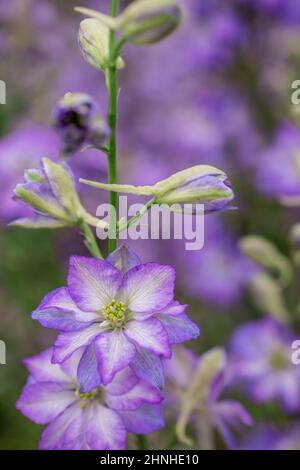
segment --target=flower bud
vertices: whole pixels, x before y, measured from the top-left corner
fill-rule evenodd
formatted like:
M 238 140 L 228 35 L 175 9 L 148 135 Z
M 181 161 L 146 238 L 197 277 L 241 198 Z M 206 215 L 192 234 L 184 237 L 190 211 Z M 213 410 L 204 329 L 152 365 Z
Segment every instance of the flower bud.
M 75 225 L 82 221 L 94 226 L 98 226 L 103 223 L 86 212 L 81 203 L 75 187 L 72 174 L 67 166 L 55 163 L 47 158 L 43 158 L 41 169 L 26 170 L 25 175 L 25 183 L 17 185 L 14 192 L 16 199 L 21 201 L 29 206 L 33 209 L 34 213 L 31 218 L 19 219 L 11 224 L 30 228 L 54 228 Z
M 120 28 L 123 38 L 132 43 L 138 45 L 151 44 L 159 41 L 173 32 L 179 25 L 181 18 L 181 11 L 180 9 L 173 0 L 136 0 L 130 4 L 119 17 Z
M 291 278 L 292 272 L 291 266 L 289 260 L 283 255 L 279 251 L 276 246 L 264 238 L 259 236 L 250 235 L 240 239 L 240 247 L 244 254 L 261 267 L 268 270 L 273 275 L 279 279 L 284 286 L 288 284 Z
M 223 378 L 226 362 L 226 356 L 225 351 L 221 348 L 215 348 L 206 352 L 202 357 L 199 362 L 192 379 L 183 397 L 182 404 L 176 427 L 176 433 L 179 440 L 187 445 L 192 445 L 193 443 L 186 433 L 186 429 L 191 415 L 196 409 L 200 409 L 204 410 L 211 395 L 213 387 L 215 388 L 214 393 L 217 393 L 216 383 L 218 380 L 220 386 Z
M 232 189 L 226 174 L 222 171 L 210 166 L 202 165 L 198 165 L 176 173 L 167 179 L 160 182 L 154 186 L 157 203 L 170 205 L 177 204 L 190 204 L 194 203 L 203 204 L 205 213 L 223 210 L 225 207 L 234 197 Z
M 182 15 L 181 10 L 174 0 L 135 0 L 116 18 L 111 17 L 90 9 L 79 7 L 74 8 L 76 11 L 85 15 L 96 19 L 102 22 L 110 29 L 121 31 L 121 39 L 137 45 L 151 44 L 159 41 L 173 32 L 178 26 L 181 20 Z
M 93 18 L 89 18 L 81 21 L 78 36 L 78 43 L 83 56 L 87 63 L 98 69 L 105 70 L 109 60 L 109 27 L 102 22 Z M 124 61 L 119 57 L 117 60 L 117 68 L 124 68 Z
M 264 314 L 270 315 L 282 322 L 288 321 L 289 315 L 285 302 L 284 295 L 282 289 L 282 285 L 267 273 L 265 272 L 260 272 L 253 277 L 249 285 L 249 291 L 254 304 Z
M 224 210 L 229 202 L 235 197 L 226 174 L 222 171 L 214 167 L 206 165 L 197 165 L 174 174 L 168 178 L 159 182 L 152 186 L 139 186 L 108 184 L 84 180 L 79 180 L 88 185 L 111 191 L 139 195 L 147 195 L 153 197 L 156 204 L 165 204 L 169 206 L 177 204 L 191 204 L 195 203 L 204 205 L 204 212 L 208 213 L 216 211 Z
M 54 125 L 61 139 L 62 152 L 65 154 L 73 153 L 81 149 L 83 145 L 92 145 L 96 146 L 103 145 L 109 136 L 110 131 L 106 123 L 101 119 L 94 101 L 89 95 L 82 93 L 67 93 L 59 102 L 54 113 Z

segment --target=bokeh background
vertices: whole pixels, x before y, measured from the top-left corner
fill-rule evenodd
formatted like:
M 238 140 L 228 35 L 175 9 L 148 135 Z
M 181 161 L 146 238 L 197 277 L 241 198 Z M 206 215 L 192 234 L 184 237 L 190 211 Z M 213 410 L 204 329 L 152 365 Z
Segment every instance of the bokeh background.
M 240 447 L 247 448 L 300 448 L 300 366 L 291 364 L 291 338 L 300 338 L 299 321 L 299 281 L 289 232 L 300 216 L 298 207 L 287 207 L 286 200 L 300 194 L 300 176 L 295 161 L 295 153 L 300 147 L 300 133 L 291 114 L 291 83 L 300 78 L 300 1 L 293 0 L 177 0 L 185 9 L 184 23 L 174 35 L 151 47 L 126 46 L 122 54 L 127 66 L 119 73 L 119 178 L 121 182 L 150 184 L 188 166 L 203 163 L 214 165 L 226 171 L 235 190 L 237 210 L 208 216 L 206 220 L 205 247 L 199 252 L 186 252 L 182 241 L 145 241 L 132 244 L 144 261 L 157 261 L 174 265 L 177 270 L 177 298 L 190 305 L 190 313 L 201 329 L 201 338 L 189 346 L 198 354 L 220 344 L 229 350 L 229 360 L 240 362 L 239 367 L 244 367 L 242 349 L 256 340 L 257 362 L 264 363 L 265 373 L 270 379 L 263 393 L 255 392 L 248 376 L 240 388 L 235 380 L 228 394 L 239 399 L 254 418 L 256 425 L 238 435 Z M 51 115 L 57 101 L 67 92 L 88 92 L 98 101 L 100 113 L 106 116 L 107 100 L 103 76 L 84 62 L 77 47 L 77 34 L 80 17 L 73 12 L 74 0 L 13 0 L 0 4 L 0 78 L 7 84 L 7 105 L 0 105 L 0 251 L 0 338 L 7 344 L 7 365 L 0 365 L 0 449 L 36 449 L 41 429 L 24 418 L 13 407 L 27 376 L 20 360 L 49 346 L 55 336 L 30 319 L 30 314 L 47 292 L 64 284 L 69 254 L 86 254 L 80 234 L 71 229 L 57 232 L 29 231 L 7 227 L 7 223 L 24 214 L 25 208 L 11 200 L 14 187 L 22 178 L 24 168 L 37 166 L 42 156 L 57 158 L 59 143 L 52 125 Z M 272 242 L 291 264 L 293 276 L 288 285 L 277 293 L 252 286 L 261 269 L 241 252 L 238 241 L 248 234 L 257 234 Z M 76 175 L 100 180 L 105 178 L 105 157 L 98 153 L 87 151 L 72 156 L 70 163 Z M 91 211 L 107 199 L 105 193 L 80 187 L 81 196 Z M 279 318 L 285 332 L 276 333 L 265 325 L 267 316 Z M 80 3 L 106 11 L 108 0 L 86 1 Z M 232 335 L 238 336 L 241 354 L 231 355 Z M 239 328 L 256 321 L 252 336 Z M 273 360 L 278 349 L 282 362 Z M 284 380 L 285 392 L 280 389 Z M 262 344 L 267 337 L 268 346 Z

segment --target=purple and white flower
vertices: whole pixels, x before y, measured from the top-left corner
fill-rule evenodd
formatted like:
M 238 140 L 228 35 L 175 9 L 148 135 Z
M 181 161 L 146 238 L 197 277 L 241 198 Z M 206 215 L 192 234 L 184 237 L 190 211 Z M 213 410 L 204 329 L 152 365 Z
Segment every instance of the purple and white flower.
M 238 328 L 234 333 L 230 342 L 230 355 L 232 367 L 231 366 L 233 376 L 241 385 L 246 391 L 253 402 L 263 403 L 267 403 L 275 400 L 279 400 L 283 407 L 289 411 L 296 411 L 300 409 L 300 368 L 292 363 L 291 357 L 292 351 L 291 346 L 296 337 L 289 329 L 271 318 L 267 318 L 259 321 L 246 323 Z
M 76 374 L 81 355 L 80 350 L 71 356 L 63 365 L 51 364 L 52 349 L 49 349 L 37 355 L 24 361 L 30 375 L 16 406 L 25 416 L 38 424 L 47 425 L 41 436 L 39 448 L 45 450 L 110 450 L 125 449 L 126 433 L 146 434 L 155 431 L 163 426 L 163 420 L 160 403 L 162 399 L 157 389 L 136 377 L 132 370 L 128 368 L 117 374 L 114 380 L 107 386 L 96 387 L 87 393 L 82 392 L 76 380 Z
M 117 372 L 130 365 L 139 376 L 158 386 L 162 386 L 163 377 L 160 358 L 171 358 L 171 345 L 195 338 L 199 335 L 199 328 L 184 314 L 186 306 L 174 301 L 175 270 L 171 267 L 153 263 L 142 264 L 137 257 L 122 246 L 105 261 L 96 259 L 73 256 L 70 260 L 67 287 L 57 289 L 47 295 L 32 315 L 33 319 L 38 320 L 43 326 L 61 331 L 53 347 L 53 363 L 64 363 L 78 348 L 84 348 L 85 352 L 79 365 L 79 370 L 85 370 L 89 348 L 93 347 L 98 367 L 99 383 L 107 384 L 111 382 Z M 89 390 L 89 379 L 78 374 L 79 383 L 85 392 Z M 125 261 L 121 257 L 125 250 Z M 115 262 L 118 268 L 109 262 Z

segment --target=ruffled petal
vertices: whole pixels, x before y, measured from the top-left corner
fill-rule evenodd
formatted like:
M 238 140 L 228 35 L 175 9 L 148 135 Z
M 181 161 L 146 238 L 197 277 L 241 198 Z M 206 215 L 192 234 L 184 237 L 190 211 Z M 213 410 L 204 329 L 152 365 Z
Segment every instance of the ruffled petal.
M 59 383 L 43 382 L 41 383 L 33 383 L 25 386 L 19 399 L 16 404 L 16 408 L 24 414 L 28 418 L 38 424 L 47 424 L 57 417 L 60 413 L 76 400 L 76 396 Z
M 92 323 L 94 321 L 99 320 L 99 314 L 92 312 L 84 312 L 79 309 L 72 299 L 67 288 L 59 288 L 47 294 L 36 310 L 32 314 L 32 318 L 39 321 L 42 326 L 53 329 L 57 329 L 63 331 L 75 331 L 86 327 L 88 323 Z
M 72 332 L 63 332 L 59 334 L 54 344 L 52 362 L 55 363 L 59 363 L 63 362 L 69 358 L 75 351 L 82 347 L 90 345 L 96 337 L 102 333 L 101 325 L 96 323 L 89 326 L 83 330 Z
M 126 431 L 123 421 L 117 413 L 103 406 L 93 403 L 91 407 L 90 416 L 86 429 L 86 437 L 89 447 L 94 450 L 121 450 L 125 449 Z
M 126 393 L 134 387 L 139 381 L 139 379 L 128 366 L 126 368 L 117 373 L 114 378 L 112 382 L 111 382 L 105 386 L 105 390 L 106 394 L 117 396 Z
M 175 270 L 169 266 L 165 266 L 154 263 L 147 263 L 136 267 L 127 272 L 124 277 L 121 291 L 120 292 L 120 300 L 123 301 L 130 310 L 136 312 L 157 312 L 165 307 L 173 300 L 175 276 Z
M 158 312 L 159 314 L 163 315 L 176 316 L 181 314 L 184 313 L 188 305 L 183 305 L 181 304 L 177 301 L 172 301 L 172 302 Z
M 97 356 L 99 374 L 103 384 L 107 384 L 112 381 L 116 373 L 128 366 L 136 352 L 135 346 L 128 340 L 121 330 L 116 330 L 112 332 L 103 334 L 95 341 L 95 352 Z
M 51 363 L 52 354 L 54 349 L 50 348 L 30 358 L 24 359 L 23 362 L 33 378 L 38 382 L 52 382 L 59 383 L 63 384 L 68 382 L 69 377 L 61 368 L 58 364 Z
M 98 369 L 97 358 L 94 349 L 94 344 L 89 345 L 83 353 L 78 365 L 77 374 L 77 381 L 80 389 L 82 393 L 86 393 L 97 387 L 102 382 L 99 376 Z
M 116 410 L 121 411 L 128 411 L 135 410 L 145 403 L 149 403 L 156 404 L 161 402 L 162 398 L 159 392 L 156 388 L 144 381 L 139 380 L 135 386 L 125 393 L 118 396 L 114 395 L 106 394 L 106 401 L 109 407 Z
M 41 438 L 39 445 L 39 449 L 44 450 L 89 450 L 90 448 L 86 442 L 85 427 L 86 429 L 85 420 L 85 413 L 79 402 L 76 402 L 70 406 L 63 412 L 53 420 L 43 432 Z
M 177 316 L 173 317 L 165 315 L 158 315 L 158 317 L 162 323 L 168 335 L 169 341 L 173 344 L 178 344 L 188 340 L 194 339 L 198 337 L 200 333 L 199 327 L 184 314 L 182 314 Z
M 98 312 L 109 302 L 116 297 L 116 294 L 121 284 L 121 275 L 118 270 L 109 263 L 99 259 L 74 256 L 70 259 L 68 278 L 68 286 L 69 292 L 73 300 L 81 310 L 88 312 Z
M 163 409 L 160 404 L 156 405 L 146 404 L 141 406 L 138 410 L 130 411 L 123 411 L 118 413 L 122 418 L 127 432 L 138 434 L 147 434 L 158 430 L 164 427 Z
M 171 354 L 171 349 L 167 333 L 164 328 L 162 324 L 158 319 L 154 318 L 150 318 L 142 321 L 138 321 L 134 320 L 128 323 L 124 332 L 127 337 L 132 341 L 142 348 L 148 349 L 154 353 L 158 355 L 168 358 Z
M 162 389 L 164 385 L 164 373 L 163 368 L 162 361 L 157 355 L 150 351 L 141 348 L 137 348 L 137 351 L 135 356 L 130 364 L 131 368 L 138 377 L 148 382 L 157 388 Z
M 106 261 L 110 263 L 114 266 L 123 274 L 124 274 L 131 269 L 141 264 L 141 260 L 130 248 L 125 245 L 122 245 L 119 247 L 106 258 Z

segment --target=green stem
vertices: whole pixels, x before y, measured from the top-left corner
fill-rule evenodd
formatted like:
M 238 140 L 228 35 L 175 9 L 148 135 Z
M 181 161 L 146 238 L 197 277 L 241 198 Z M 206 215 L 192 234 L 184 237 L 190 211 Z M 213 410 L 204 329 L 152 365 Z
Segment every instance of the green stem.
M 117 182 L 117 167 L 116 148 L 117 146 L 116 141 L 117 119 L 117 79 L 116 62 L 115 60 L 111 60 L 107 72 L 107 83 L 109 96 L 109 100 L 108 123 L 111 130 L 111 133 L 108 146 L 108 181 L 111 185 Z M 109 40 L 110 59 L 112 57 L 115 47 L 115 32 L 110 29 Z M 110 191 L 109 200 L 109 204 L 114 208 L 117 214 L 118 204 L 118 197 L 116 193 Z M 118 6 L 119 0 L 111 0 L 110 7 L 110 14 L 113 18 L 117 16 Z M 108 243 L 108 251 L 111 252 L 116 248 L 117 242 L 116 238 L 109 238 Z M 116 223 L 112 215 L 110 218 L 109 224 Z
M 100 250 L 93 233 L 91 229 L 87 223 L 83 221 L 80 224 L 81 229 L 84 236 L 84 242 L 86 246 L 92 255 L 97 258 L 102 259 L 103 259 L 103 257 Z
M 147 450 L 147 441 L 145 435 L 136 435 L 137 441 L 138 446 L 139 450 Z
M 123 224 L 125 225 L 120 224 L 118 228 L 117 233 L 119 234 L 125 230 L 126 229 L 127 229 L 140 219 L 142 216 L 146 214 L 149 210 L 155 203 L 155 198 L 153 198 L 147 202 L 141 210 L 137 212 L 138 213 Z

